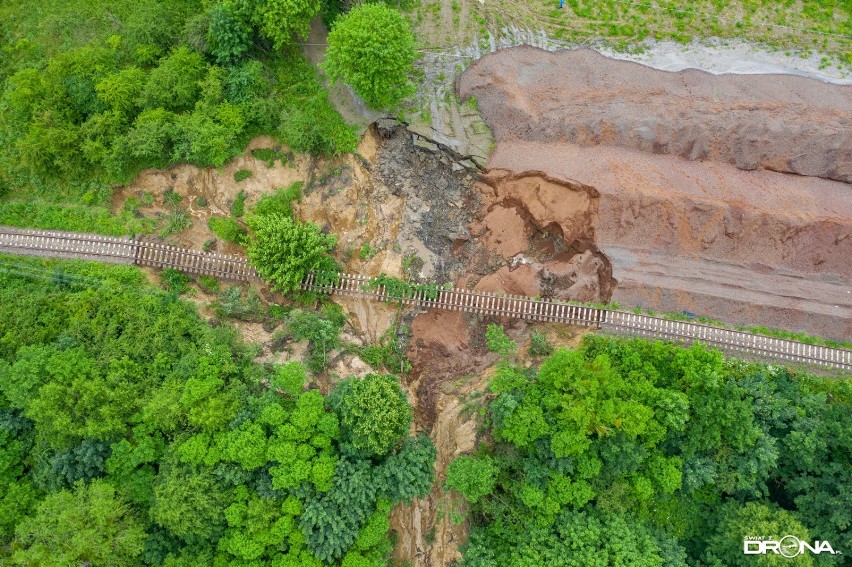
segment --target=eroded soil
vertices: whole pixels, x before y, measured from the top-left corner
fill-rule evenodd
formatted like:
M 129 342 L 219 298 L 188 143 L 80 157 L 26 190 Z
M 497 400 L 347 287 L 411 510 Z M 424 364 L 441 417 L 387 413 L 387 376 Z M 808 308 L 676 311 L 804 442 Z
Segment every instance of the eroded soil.
M 668 73 L 605 58 L 588 50 L 552 53 L 527 47 L 499 51 L 480 60 L 461 77 L 462 96 L 475 95 L 497 142 L 488 167 L 508 171 L 516 176 L 545 174 L 567 187 L 589 187 L 598 195 L 592 242 L 612 269 L 612 299 L 624 305 L 674 312 L 686 311 L 733 323 L 790 329 L 842 340 L 852 338 L 852 186 L 852 88 L 787 76 L 715 76 L 694 71 Z M 573 190 L 566 189 L 563 199 L 573 200 Z

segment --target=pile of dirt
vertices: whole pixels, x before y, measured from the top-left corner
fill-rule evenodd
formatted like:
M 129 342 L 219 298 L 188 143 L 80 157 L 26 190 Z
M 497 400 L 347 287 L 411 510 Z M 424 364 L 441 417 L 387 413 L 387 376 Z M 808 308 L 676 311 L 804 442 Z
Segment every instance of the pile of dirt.
M 551 52 L 526 46 L 496 52 L 483 57 L 463 74 L 460 84 L 462 97 L 475 96 L 497 142 L 515 140 L 551 143 L 571 142 L 584 146 L 608 145 L 635 149 L 647 153 L 676 155 L 691 160 L 709 160 L 728 163 L 745 170 L 763 169 L 852 182 L 852 89 L 791 75 L 713 75 L 693 69 L 674 73 L 652 69 L 635 63 L 610 59 L 591 49 Z
M 849 184 L 835 179 L 849 179 L 852 171 L 852 89 L 797 77 L 715 76 L 694 71 L 668 73 L 608 59 L 587 50 L 553 53 L 520 47 L 491 54 L 466 71 L 461 81 L 462 96 L 475 95 L 498 142 L 488 164 L 491 170 L 485 179 L 547 177 L 562 191 L 553 203 L 543 203 L 550 216 L 557 216 L 563 203 L 573 202 L 581 189 L 590 195 L 592 216 L 570 219 L 559 230 L 577 236 L 604 266 L 611 266 L 611 297 L 599 293 L 600 299 L 672 312 L 686 311 L 733 323 L 797 330 L 840 340 L 852 338 L 852 202 Z M 532 231 L 523 236 L 522 222 L 503 211 L 489 218 L 504 227 L 484 231 L 496 252 L 511 253 L 536 242 Z M 541 203 L 535 186 L 526 184 L 514 198 L 528 211 Z M 529 283 L 541 278 L 545 267 L 521 260 Z M 593 269 L 576 269 L 576 276 L 588 282 Z M 566 293 L 564 282 L 556 286 Z

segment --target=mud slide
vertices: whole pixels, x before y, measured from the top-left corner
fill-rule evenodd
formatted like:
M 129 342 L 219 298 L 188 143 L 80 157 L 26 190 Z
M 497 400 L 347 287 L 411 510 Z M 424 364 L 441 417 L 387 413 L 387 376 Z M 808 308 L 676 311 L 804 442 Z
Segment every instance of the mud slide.
M 800 77 L 711 75 L 696 71 L 670 73 L 607 58 L 587 50 L 550 53 L 527 47 L 499 51 L 478 61 L 461 77 L 461 96 L 475 96 L 497 142 L 486 181 L 531 172 L 563 190 L 538 217 L 556 216 L 560 207 L 575 201 L 578 188 L 591 197 L 593 214 L 582 219 L 568 219 L 558 227 L 562 235 L 584 234 L 575 239 L 611 270 L 611 294 L 598 292 L 599 299 L 669 311 L 688 311 L 735 323 L 792 329 L 840 339 L 852 338 L 852 139 L 852 89 Z M 529 185 L 514 198 L 529 205 L 540 202 L 537 185 Z M 509 253 L 523 247 L 506 239 L 500 245 Z M 542 267 L 532 265 L 530 279 L 541 279 Z

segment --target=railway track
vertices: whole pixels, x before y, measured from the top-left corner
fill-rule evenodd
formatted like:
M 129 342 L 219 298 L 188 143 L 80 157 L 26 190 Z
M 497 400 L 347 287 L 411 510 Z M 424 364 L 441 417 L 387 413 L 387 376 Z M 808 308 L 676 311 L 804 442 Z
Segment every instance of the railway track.
M 375 284 L 366 275 L 338 274 L 334 281 L 320 281 L 311 274 L 302 285 L 303 289 L 331 295 L 354 296 L 383 301 L 393 301 L 414 307 L 450 310 L 535 321 L 560 323 L 593 327 L 603 332 L 667 340 L 689 344 L 698 341 L 732 354 L 817 365 L 825 367 L 852 370 L 852 351 L 759 335 L 685 321 L 676 321 L 623 311 L 568 304 L 564 302 L 454 288 L 434 288 L 414 290 L 404 295 L 395 295 L 384 286 Z M 256 279 L 257 273 L 244 257 L 196 251 L 138 239 L 56 231 L 32 230 L 0 227 L 0 253 L 83 259 L 161 268 L 174 268 L 186 273 L 210 276 L 228 280 L 245 281 Z

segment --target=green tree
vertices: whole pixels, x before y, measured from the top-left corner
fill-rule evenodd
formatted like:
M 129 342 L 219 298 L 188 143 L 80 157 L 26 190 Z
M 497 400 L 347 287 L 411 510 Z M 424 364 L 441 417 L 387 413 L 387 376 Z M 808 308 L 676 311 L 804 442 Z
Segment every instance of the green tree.
M 807 528 L 798 521 L 793 514 L 776 506 L 753 502 L 743 505 L 737 502 L 731 502 L 718 512 L 719 522 L 717 529 L 707 540 L 706 561 L 713 566 L 728 566 L 735 567 L 755 565 L 763 566 L 792 564 L 805 566 L 814 565 L 812 555 L 806 554 L 796 557 L 794 561 L 782 556 L 771 553 L 753 556 L 743 554 L 743 541 L 746 536 L 760 536 L 778 541 L 788 535 L 792 535 L 802 540 L 812 543 Z
M 470 503 L 477 503 L 479 499 L 492 493 L 495 486 L 499 470 L 489 455 L 479 457 L 462 455 L 454 459 L 447 468 L 446 475 L 446 482 L 447 486 L 461 493 Z
M 230 501 L 227 491 L 213 476 L 209 470 L 196 472 L 184 467 L 170 466 L 159 474 L 154 487 L 154 498 L 150 511 L 152 519 L 175 535 L 189 542 L 202 543 L 206 541 L 214 541 L 220 537 L 225 524 L 224 511 Z
M 148 79 L 142 91 L 140 101 L 145 109 L 155 109 L 160 108 L 176 112 L 191 110 L 200 94 L 201 84 L 207 73 L 207 67 L 201 55 L 185 47 L 179 47 L 166 57 L 162 58 L 157 67 L 150 72 Z
M 252 42 L 252 28 L 240 15 L 230 2 L 215 5 L 211 10 L 207 37 L 208 43 L 207 47 L 209 51 L 220 65 L 230 65 L 235 63 L 250 49 Z
M 247 217 L 247 224 L 253 232 L 246 252 L 260 275 L 276 289 L 284 293 L 296 291 L 309 272 L 336 272 L 336 265 L 329 255 L 337 242 L 334 236 L 322 234 L 318 228 L 311 223 L 303 223 L 279 214 Z
M 49 495 L 38 507 L 34 516 L 25 519 L 16 527 L 17 541 L 20 548 L 12 557 L 16 565 L 61 566 L 82 564 L 128 566 L 138 565 L 145 538 L 145 531 L 140 522 L 134 518 L 128 506 L 117 496 L 113 487 L 105 481 L 96 480 L 88 485 L 78 482 L 73 492 L 63 491 Z
M 276 49 L 281 49 L 292 44 L 295 36 L 305 39 L 310 31 L 310 22 L 320 9 L 320 0 L 263 0 L 257 3 L 255 14 L 255 20 L 262 34 L 271 41 Z M 249 0 L 241 0 L 246 3 Z
M 385 457 L 403 440 L 407 433 L 412 420 L 412 411 L 405 394 L 399 386 L 395 376 L 370 374 L 361 379 L 350 378 L 338 384 L 328 401 L 339 416 L 346 450 L 363 457 Z
M 132 113 L 139 103 L 139 98 L 147 82 L 147 74 L 142 70 L 135 67 L 128 67 L 101 79 L 94 87 L 99 100 L 110 108 L 126 115 Z
M 338 20 L 328 37 L 328 46 L 324 67 L 333 83 L 339 79 L 353 87 L 369 106 L 378 109 L 394 107 L 414 90 L 409 78 L 416 56 L 413 36 L 407 22 L 399 12 L 383 3 L 368 3 L 357 6 Z

